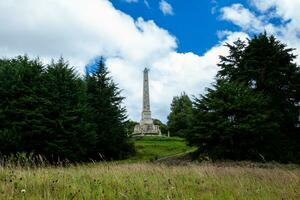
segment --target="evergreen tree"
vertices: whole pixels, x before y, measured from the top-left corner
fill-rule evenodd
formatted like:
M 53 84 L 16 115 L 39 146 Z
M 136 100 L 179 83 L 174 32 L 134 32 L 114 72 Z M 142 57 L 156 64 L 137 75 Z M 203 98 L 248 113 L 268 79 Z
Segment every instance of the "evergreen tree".
M 208 153 L 211 156 L 219 158 L 242 159 L 256 159 L 275 160 L 283 162 L 291 161 L 295 162 L 299 161 L 300 156 L 299 135 L 299 108 L 300 72 L 299 68 L 293 61 L 296 56 L 292 54 L 292 49 L 288 48 L 274 37 L 265 33 L 255 37 L 246 43 L 239 40 L 232 45 L 227 44 L 231 53 L 227 57 L 221 56 L 220 69 L 217 76 L 217 83 L 214 89 L 209 89 L 208 94 L 195 100 L 195 108 L 193 116 L 193 124 L 191 129 L 189 130 L 188 139 L 190 143 L 198 145 L 200 151 Z
M 171 111 L 168 117 L 168 128 L 170 132 L 171 135 L 174 136 L 185 137 L 187 131 L 190 125 L 192 110 L 192 102 L 188 96 L 184 93 L 183 93 L 179 96 L 177 96 L 173 98 L 171 105 Z
M 126 110 L 121 105 L 123 99 L 120 95 L 120 91 L 110 78 L 102 60 L 101 61 L 98 68 L 94 73 L 87 75 L 85 80 L 81 79 L 71 67 L 61 59 L 57 62 L 53 62 L 46 67 L 37 59 L 31 60 L 25 56 L 14 59 L 0 59 L 0 153 L 5 155 L 14 154 L 21 152 L 44 156 L 51 161 L 63 160 L 67 159 L 71 161 L 86 161 L 91 158 L 92 159 L 99 158 L 99 154 L 103 155 L 106 159 L 115 158 L 123 158 L 133 151 L 133 145 L 128 142 L 125 123 L 126 115 Z
M 221 61 L 219 65 L 221 69 L 218 74 L 218 78 L 228 80 L 232 82 L 246 84 L 255 91 L 262 92 L 266 97 L 272 99 L 265 109 L 273 110 L 274 114 L 273 117 L 274 117 L 273 121 L 277 121 L 280 125 L 281 132 L 286 134 L 295 132 L 295 125 L 299 122 L 300 82 L 300 69 L 294 62 L 296 56 L 292 53 L 293 49 L 288 48 L 273 36 L 268 37 L 266 33 L 263 33 L 248 41 L 248 45 L 238 40 L 234 45 L 227 45 L 230 50 L 230 55 L 226 57 L 221 56 Z
M 43 135 L 44 125 L 42 122 L 43 117 L 40 111 L 42 110 L 43 98 L 40 94 L 43 92 L 43 86 L 41 83 L 43 79 L 44 67 L 38 59 L 34 60 L 30 60 L 27 56 L 21 56 L 10 60 L 1 60 L 0 63 L 0 139 L 0 150 L 2 154 L 6 154 L 20 152 L 35 152 L 39 153 L 42 149 L 42 145 L 40 140 Z
M 96 131 L 97 137 L 96 144 L 96 148 L 93 154 L 96 158 L 100 155 L 105 159 L 120 159 L 125 157 L 133 151 L 133 146 L 129 142 L 126 131 L 125 121 L 127 117 L 125 108 L 121 106 L 124 98 L 120 96 L 120 91 L 117 86 L 109 76 L 109 73 L 106 67 L 103 59 L 101 59 L 96 70 L 86 76 L 87 90 L 87 101 L 90 108 L 90 121 L 96 125 Z
M 62 58 L 56 63 L 52 62 L 48 67 L 45 75 L 44 84 L 47 89 L 44 94 L 46 100 L 44 106 L 44 117 L 43 121 L 46 126 L 45 133 L 44 155 L 55 160 L 60 159 L 68 159 L 72 161 L 83 161 L 89 158 L 89 154 L 95 146 L 96 135 L 94 129 L 94 125 L 87 120 L 88 110 L 85 101 L 86 101 L 84 83 L 77 75 L 73 68 L 69 67 L 67 63 Z
M 241 84 L 236 84 L 225 81 L 219 81 L 214 87 L 214 89 L 209 89 L 207 94 L 195 99 L 193 117 L 191 128 L 187 135 L 187 139 L 190 145 L 195 145 L 199 147 L 198 153 L 204 157 L 208 156 L 213 159 L 254 160 L 260 161 L 265 159 L 268 160 L 277 160 L 280 156 L 282 150 L 275 145 L 266 145 L 266 141 L 276 139 L 279 132 L 277 123 L 270 120 L 272 117 L 270 111 L 264 109 L 268 101 L 263 95 L 253 91 Z

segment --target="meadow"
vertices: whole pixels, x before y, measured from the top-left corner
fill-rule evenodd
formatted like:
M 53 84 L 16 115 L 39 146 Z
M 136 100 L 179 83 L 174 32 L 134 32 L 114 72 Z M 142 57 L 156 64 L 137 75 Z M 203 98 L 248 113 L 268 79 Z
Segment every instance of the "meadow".
M 138 200 L 147 199 L 152 199 L 157 200 L 161 199 L 196 200 L 216 199 L 223 200 L 237 199 L 241 200 L 260 199 L 270 200 L 283 199 L 300 199 L 300 167 L 293 165 L 246 163 L 207 163 L 200 163 L 192 162 L 176 165 L 161 163 L 154 163 L 154 158 L 158 159 L 164 148 L 165 150 L 163 157 L 170 157 L 171 154 L 176 155 L 190 151 L 190 147 L 184 147 L 185 144 L 183 140 L 177 138 L 161 139 L 149 138 L 136 140 L 138 151 L 137 155 L 127 161 L 94 163 L 86 164 L 70 165 L 66 167 L 58 166 L 31 167 L 9 166 L 0 166 L 0 199 L 101 199 L 105 200 L 116 199 L 134 199 Z M 181 150 L 177 150 L 181 146 Z
M 133 139 L 134 141 L 136 150 L 136 154 L 125 161 L 128 162 L 153 161 L 159 159 L 170 157 L 187 153 L 196 150 L 196 148 L 188 146 L 186 144 L 184 139 L 177 137 L 148 137 L 140 138 L 138 137 Z

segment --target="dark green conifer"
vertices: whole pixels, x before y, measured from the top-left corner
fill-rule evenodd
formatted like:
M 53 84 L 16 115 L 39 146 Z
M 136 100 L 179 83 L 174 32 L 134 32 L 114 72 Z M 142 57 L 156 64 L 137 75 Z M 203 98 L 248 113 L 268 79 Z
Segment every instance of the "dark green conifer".
M 103 57 L 99 62 L 97 67 L 94 72 L 88 74 L 86 78 L 87 88 L 87 102 L 90 108 L 90 118 L 89 120 L 95 124 L 97 137 L 95 150 L 93 154 L 98 159 L 100 155 L 105 159 L 120 159 L 125 157 L 132 152 L 133 148 L 129 142 L 126 130 L 126 126 L 125 122 L 127 117 L 126 113 L 126 109 L 123 107 L 122 102 L 124 98 L 120 94 L 121 92 L 110 76 L 105 64 Z
M 221 56 L 220 69 L 217 76 L 217 82 L 213 89 L 209 89 L 207 94 L 195 100 L 195 108 L 193 118 L 193 124 L 189 130 L 188 139 L 191 144 L 195 144 L 199 146 L 199 151 L 204 152 L 213 157 L 228 159 L 235 159 L 274 160 L 284 162 L 299 162 L 300 154 L 300 148 L 299 144 L 300 140 L 299 130 L 300 102 L 299 94 L 300 90 L 300 69 L 294 62 L 296 56 L 292 53 L 293 49 L 288 48 L 274 37 L 263 33 L 251 39 L 246 43 L 239 40 L 232 45 L 227 44 L 231 53 L 227 56 Z
M 179 96 L 177 96 L 173 98 L 171 105 L 171 111 L 168 117 L 168 128 L 170 132 L 171 135 L 174 136 L 185 137 L 186 133 L 190 125 L 191 120 L 192 108 L 192 102 L 188 96 L 187 94 L 183 93 Z

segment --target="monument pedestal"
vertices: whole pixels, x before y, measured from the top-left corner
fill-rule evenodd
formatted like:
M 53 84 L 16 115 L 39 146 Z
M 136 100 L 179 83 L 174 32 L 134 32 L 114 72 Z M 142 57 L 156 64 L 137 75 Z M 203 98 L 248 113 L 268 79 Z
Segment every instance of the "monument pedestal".
M 148 136 L 161 136 L 161 132 L 159 127 L 158 125 L 150 124 L 139 124 L 134 127 L 134 131 L 133 135 Z
M 142 117 L 141 122 L 137 125 L 135 126 L 134 130 L 133 135 L 144 136 L 161 136 L 161 132 L 159 127 L 158 125 L 154 125 L 153 121 L 151 117 L 150 104 L 149 92 L 149 88 L 148 73 L 149 71 L 146 67 L 144 71 L 143 91 L 143 106 Z

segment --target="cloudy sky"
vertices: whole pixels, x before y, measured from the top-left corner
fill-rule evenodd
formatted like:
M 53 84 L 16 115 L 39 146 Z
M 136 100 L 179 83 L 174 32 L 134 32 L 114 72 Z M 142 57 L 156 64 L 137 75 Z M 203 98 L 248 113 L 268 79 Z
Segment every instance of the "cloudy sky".
M 124 103 L 127 108 L 129 117 L 134 120 L 139 120 L 142 104 L 142 71 L 145 66 L 150 68 L 150 96 L 153 117 L 166 121 L 172 97 L 184 91 L 190 95 L 202 95 L 213 80 L 218 69 L 216 65 L 219 55 L 226 55 L 227 51 L 223 44 L 227 42 L 232 42 L 239 38 L 244 39 L 265 30 L 269 33 L 275 35 L 282 41 L 292 47 L 297 48 L 295 53 L 300 55 L 300 0 L 191 0 L 185 1 L 171 0 L 48 0 L 0 0 L 0 57 L 7 57 L 26 54 L 32 57 L 39 57 L 47 63 L 51 58 L 57 59 L 62 56 L 78 69 L 78 73 L 84 74 L 85 66 L 99 56 L 106 57 L 108 67 L 114 80 L 123 91 L 122 93 L 126 98 Z M 300 64 L 300 58 L 296 61 Z

